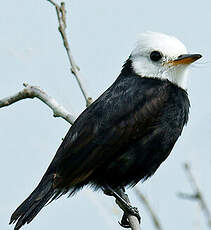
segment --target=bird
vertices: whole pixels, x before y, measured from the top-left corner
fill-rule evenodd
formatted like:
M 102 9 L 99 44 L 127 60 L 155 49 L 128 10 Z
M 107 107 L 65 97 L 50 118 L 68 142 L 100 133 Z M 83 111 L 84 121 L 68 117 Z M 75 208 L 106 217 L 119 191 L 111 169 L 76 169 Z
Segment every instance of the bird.
M 10 223 L 16 223 L 14 229 L 18 230 L 25 224 L 30 223 L 45 205 L 65 194 L 73 195 L 85 186 L 91 186 L 95 190 L 113 189 L 134 187 L 139 181 L 144 181 L 153 175 L 162 163 L 169 155 L 188 121 L 190 104 L 187 91 L 188 72 L 190 64 L 201 58 L 201 54 L 190 54 L 183 43 L 174 36 L 156 32 L 144 32 L 139 35 L 134 48 L 124 64 L 120 73 L 114 82 L 104 93 L 82 112 L 70 128 L 38 185 L 25 201 L 15 210 L 10 219 Z

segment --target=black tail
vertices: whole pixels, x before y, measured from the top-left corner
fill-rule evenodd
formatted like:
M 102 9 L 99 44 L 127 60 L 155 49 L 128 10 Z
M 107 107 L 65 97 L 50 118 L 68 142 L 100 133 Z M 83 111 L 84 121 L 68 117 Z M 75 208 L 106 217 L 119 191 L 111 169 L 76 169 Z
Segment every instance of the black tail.
M 10 220 L 10 224 L 13 223 L 17 222 L 15 226 L 14 230 L 17 230 L 21 228 L 25 223 L 30 223 L 33 219 L 51 198 L 54 195 L 55 191 L 53 187 L 53 175 L 45 175 L 42 179 L 38 186 L 36 188 L 30 195 L 15 211 L 12 215 Z

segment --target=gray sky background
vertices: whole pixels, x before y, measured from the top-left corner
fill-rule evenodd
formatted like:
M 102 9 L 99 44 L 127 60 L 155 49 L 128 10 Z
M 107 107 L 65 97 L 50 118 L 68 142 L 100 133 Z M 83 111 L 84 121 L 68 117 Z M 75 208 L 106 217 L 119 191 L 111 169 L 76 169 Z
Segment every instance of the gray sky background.
M 211 4 L 210 0 L 193 1 L 169 1 L 113 0 L 99 1 L 67 0 L 68 20 L 68 33 L 71 37 L 71 47 L 76 60 L 82 71 L 84 83 L 90 95 L 95 99 L 114 81 L 121 69 L 123 63 L 129 55 L 134 44 L 138 33 L 148 30 L 162 32 L 176 36 L 185 44 L 191 53 L 201 53 L 204 57 L 191 68 L 188 91 L 192 105 L 191 110 L 190 120 L 181 137 L 170 156 L 151 179 L 143 184 L 139 183 L 138 187 L 146 194 L 160 218 L 164 229 L 178 230 L 176 229 L 207 230 L 203 216 L 197 204 L 193 202 L 181 200 L 176 196 L 177 192 L 192 192 L 191 188 L 182 169 L 182 164 L 186 161 L 191 162 L 193 172 L 211 209 L 211 187 L 210 183 L 211 163 L 210 148 L 211 126 L 210 88 L 211 82 L 211 45 L 210 14 Z M 23 82 L 39 86 L 75 114 L 79 114 L 84 109 L 85 104 L 74 78 L 70 73 L 66 55 L 60 36 L 57 30 L 57 20 L 54 8 L 46 0 L 23 0 L 21 1 L 5 1 L 1 2 L 0 27 L 0 51 L 1 69 L 0 99 L 10 95 L 22 89 Z M 0 172 L 1 178 L 0 201 L 0 230 L 13 229 L 8 223 L 11 214 L 14 210 L 34 189 L 50 162 L 69 127 L 68 123 L 61 119 L 52 117 L 52 113 L 41 101 L 28 99 L 0 110 L 0 119 L 1 161 Z M 93 193 L 90 189 L 85 189 L 73 198 L 68 199 L 64 196 L 42 210 L 32 223 L 23 229 L 49 229 L 53 230 L 64 229 L 121 229 L 117 223 L 121 214 L 116 207 L 112 198 L 107 198 L 101 193 Z M 130 190 L 130 195 L 134 204 L 139 207 L 142 218 L 142 230 L 154 229 L 146 211 Z

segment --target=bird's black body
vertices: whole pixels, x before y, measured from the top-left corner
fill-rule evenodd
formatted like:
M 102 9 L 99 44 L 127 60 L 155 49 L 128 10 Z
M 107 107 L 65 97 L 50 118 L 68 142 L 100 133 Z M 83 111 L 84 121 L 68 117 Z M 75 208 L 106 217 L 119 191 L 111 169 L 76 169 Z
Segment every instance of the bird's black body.
M 122 72 L 112 86 L 107 90 L 91 105 L 81 114 L 70 129 L 46 172 L 37 188 L 34 191 L 17 209 L 11 217 L 11 222 L 18 220 L 15 229 L 19 229 L 22 225 L 31 221 L 49 200 L 69 191 L 73 193 L 88 183 L 98 188 L 108 185 L 113 188 L 123 186 L 134 185 L 141 180 L 150 177 L 168 156 L 181 133 L 184 125 L 187 123 L 189 110 L 189 102 L 186 91 L 167 80 L 163 80 L 152 78 L 140 77 L 132 71 L 130 58 L 123 67 Z

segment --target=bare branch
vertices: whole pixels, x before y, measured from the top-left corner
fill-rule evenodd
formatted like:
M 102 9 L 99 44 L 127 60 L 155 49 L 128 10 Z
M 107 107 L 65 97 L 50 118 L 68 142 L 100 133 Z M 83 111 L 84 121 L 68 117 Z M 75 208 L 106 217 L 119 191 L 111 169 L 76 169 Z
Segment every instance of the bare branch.
M 4 98 L 0 100 L 0 108 L 11 105 L 12 104 L 16 102 L 24 99 L 29 98 L 34 99 L 32 98 L 37 98 L 39 99 L 49 107 L 52 109 L 54 115 L 52 116 L 56 117 L 60 117 L 64 119 L 71 124 L 73 124 L 75 119 L 73 115 L 72 115 L 61 105 L 53 98 L 45 93 L 45 92 L 38 87 L 36 86 L 31 86 L 25 83 L 23 84 L 25 88 L 17 93 L 11 96 Z
M 72 54 L 68 41 L 66 33 L 66 15 L 65 4 L 63 1 L 60 6 L 58 4 L 51 0 L 46 0 L 49 2 L 55 7 L 57 15 L 57 17 L 59 25 L 58 29 L 61 35 L 63 42 L 64 46 L 66 50 L 69 62 L 71 67 L 71 71 L 75 77 L 82 93 L 84 97 L 86 102 L 86 106 L 89 106 L 92 102 L 92 98 L 88 96 L 88 95 L 81 80 L 82 78 L 81 76 L 79 67 L 77 66 Z
M 136 187 L 137 188 L 134 188 L 136 194 L 140 200 L 145 206 L 150 214 L 150 215 L 152 219 L 152 221 L 157 230 L 162 230 L 162 229 L 159 219 L 153 210 L 146 197 L 142 194 L 140 190 Z
M 188 178 L 188 180 L 192 188 L 193 192 L 193 194 L 189 194 L 181 193 L 177 194 L 182 198 L 185 199 L 198 201 L 200 205 L 201 209 L 204 214 L 205 218 L 210 229 L 211 229 L 211 214 L 207 204 L 204 199 L 202 192 L 200 190 L 199 186 L 198 186 L 194 177 L 191 171 L 190 165 L 187 163 L 185 163 L 184 166 L 185 171 Z

